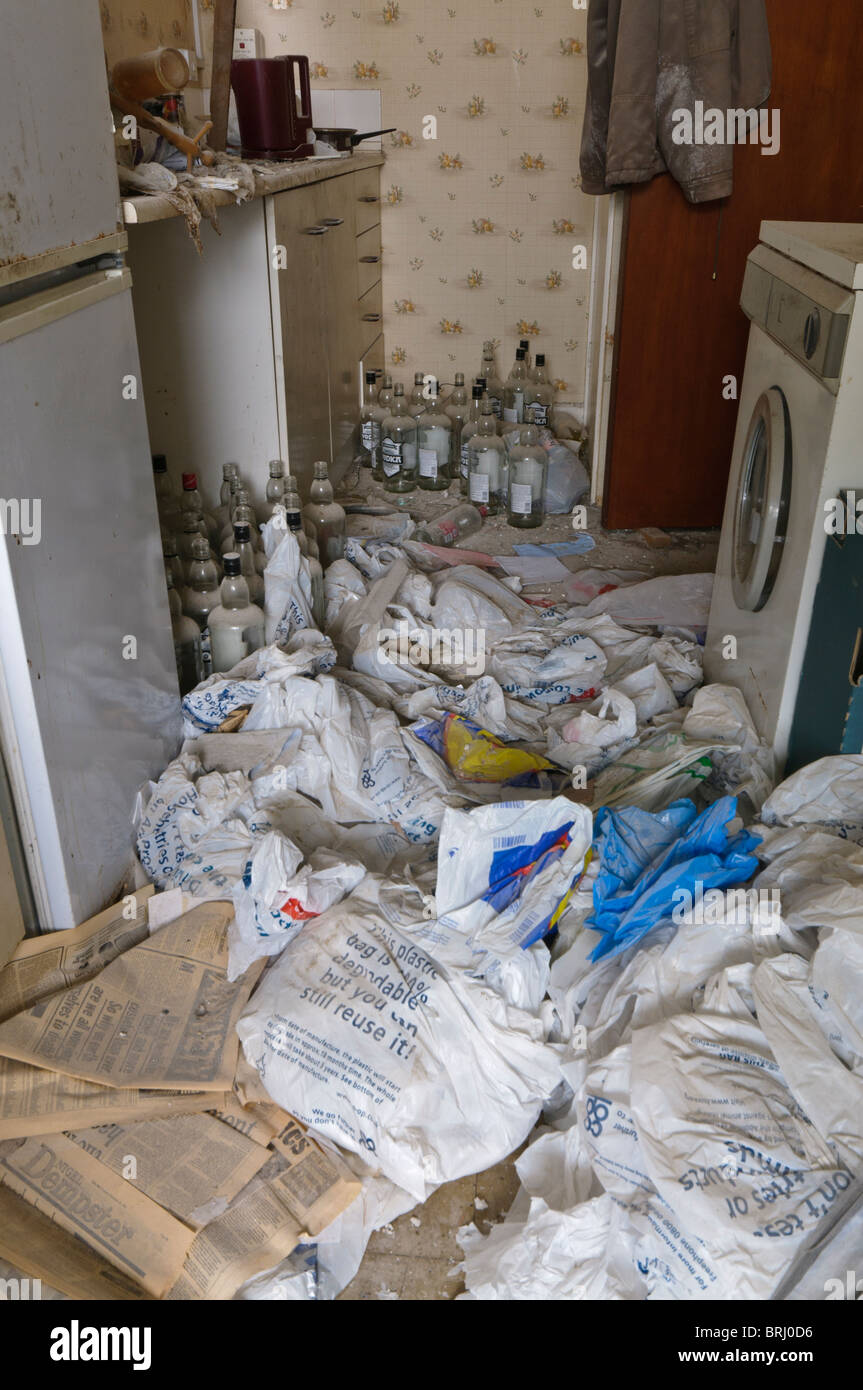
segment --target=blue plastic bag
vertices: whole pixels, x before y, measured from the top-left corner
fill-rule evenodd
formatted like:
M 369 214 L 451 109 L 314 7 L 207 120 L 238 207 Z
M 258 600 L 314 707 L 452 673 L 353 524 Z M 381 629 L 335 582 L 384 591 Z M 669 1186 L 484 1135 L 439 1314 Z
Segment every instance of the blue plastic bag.
M 706 890 L 744 885 L 760 867 L 753 851 L 761 839 L 744 829 L 729 837 L 727 826 L 737 815 L 737 798 L 723 797 L 699 815 L 692 800 L 679 800 L 658 814 L 636 808 L 602 809 L 596 815 L 594 849 L 600 860 L 600 869 L 594 888 L 594 910 L 585 925 L 603 936 L 589 958 L 595 960 L 619 953 L 641 940 L 656 924 L 671 917 L 675 893 L 682 888 L 695 895 L 696 883 Z

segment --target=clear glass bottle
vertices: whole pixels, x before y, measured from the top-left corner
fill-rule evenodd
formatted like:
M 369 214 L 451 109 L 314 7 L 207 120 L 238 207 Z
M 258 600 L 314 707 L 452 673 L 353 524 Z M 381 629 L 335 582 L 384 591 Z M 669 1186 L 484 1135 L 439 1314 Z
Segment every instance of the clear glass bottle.
M 461 433 L 470 412 L 470 403 L 463 373 L 455 373 L 455 384 L 444 406 L 444 410 L 451 420 L 451 452 L 449 464 L 449 475 L 451 480 L 458 480 L 460 474 L 459 470 Z
M 205 534 L 210 541 L 217 536 L 219 528 L 216 518 L 206 511 L 197 484 L 197 478 L 195 473 L 183 473 L 182 478 L 183 489 L 180 506 L 182 512 L 198 513 L 203 519 L 205 526 Z
M 505 425 L 520 424 L 524 423 L 524 410 L 525 394 L 528 384 L 527 370 L 525 364 L 525 351 L 521 347 L 516 350 L 515 363 L 505 385 L 504 390 L 503 420 Z
M 190 512 L 185 514 L 182 531 L 177 538 L 177 546 L 183 577 L 183 585 L 188 581 L 188 569 L 192 556 L 192 547 L 196 539 L 206 539 L 202 517 Z M 209 553 L 209 545 L 207 541 L 208 551 Z
M 519 528 L 534 528 L 542 525 L 545 515 L 544 503 L 547 471 L 547 454 L 539 443 L 539 433 L 535 421 L 536 407 L 531 405 L 528 409 L 529 422 L 521 427 L 518 441 L 509 451 L 509 488 L 508 521 L 511 526 Z
M 286 501 L 286 518 L 287 524 L 297 540 L 301 552 L 306 559 L 308 564 L 312 594 L 312 612 L 315 623 L 319 631 L 323 631 L 323 626 L 325 615 L 325 597 L 323 571 L 317 555 L 317 546 L 309 541 L 304 531 L 298 492 L 289 492 Z
M 479 377 L 485 380 L 494 416 L 497 420 L 501 420 L 503 416 L 503 408 L 504 386 L 497 374 L 493 344 L 489 342 L 485 344 Z
M 169 571 L 166 576 L 173 636 L 174 650 L 180 693 L 184 695 L 197 686 L 203 678 L 202 636 L 197 622 L 183 614 L 180 595 L 174 585 L 172 576 Z
M 414 386 L 408 402 L 408 410 L 415 418 L 425 411 L 428 405 L 428 397 L 425 390 L 425 373 L 416 371 L 414 379 Z
M 530 376 L 530 383 L 525 393 L 525 409 L 526 419 L 529 407 L 533 406 L 534 414 L 533 421 L 537 427 L 552 427 L 552 409 L 554 398 L 554 390 L 549 380 L 545 364 L 545 355 L 537 353 L 536 364 Z
M 223 463 L 222 474 L 222 482 L 220 490 L 220 508 L 228 509 L 232 498 L 231 478 L 237 478 L 237 491 L 239 487 L 239 465 L 234 462 Z
M 384 476 L 383 489 L 392 492 L 405 492 L 413 490 L 416 484 L 417 454 L 417 422 L 408 411 L 404 396 L 404 386 L 399 382 L 394 389 L 394 399 L 391 414 L 385 419 L 382 429 L 382 464 Z
M 379 458 L 381 438 L 381 421 L 378 414 L 376 383 L 376 374 L 373 370 L 365 373 L 365 399 L 361 409 L 358 436 L 358 453 L 361 465 L 372 469 L 374 477 L 374 469 L 379 466 Z
M 247 490 L 241 489 L 234 494 L 235 499 L 230 530 L 226 528 L 222 531 L 221 552 L 223 554 L 234 549 L 233 541 L 234 537 L 234 527 L 237 522 L 248 523 L 250 530 L 250 539 L 253 547 L 256 551 L 261 549 L 262 543 L 254 509 L 251 503 L 251 495 Z
M 381 441 L 382 443 L 384 421 L 388 418 L 391 413 L 394 397 L 392 377 L 385 373 L 382 378 L 382 384 L 378 392 L 373 412 L 381 428 Z M 371 476 L 374 481 L 380 482 L 384 481 L 382 449 L 379 448 L 376 460 Z
M 525 366 L 529 377 L 531 373 L 530 352 L 530 343 L 529 339 L 521 339 L 519 345 L 520 348 L 524 353 Z
M 477 431 L 481 420 L 483 397 L 485 393 L 484 384 L 478 378 L 472 389 L 472 398 L 469 415 L 462 428 L 460 438 L 459 471 L 461 490 L 464 495 L 469 495 L 469 441 Z
M 441 491 L 448 489 L 450 479 L 450 463 L 452 455 L 452 437 L 453 427 L 451 417 L 441 409 L 439 401 L 440 386 L 436 381 L 431 389 L 428 408 L 417 420 L 417 433 L 418 485 L 422 490 Z
M 217 567 L 211 556 L 208 544 L 201 536 L 192 541 L 192 554 L 187 566 L 187 580 L 181 592 L 181 600 L 184 613 L 195 620 L 202 631 L 206 629 L 209 612 L 218 604 L 220 579 Z
M 163 540 L 163 556 L 166 572 L 171 574 L 174 586 L 179 592 L 185 583 L 185 574 L 183 565 L 179 552 L 178 542 L 174 535 L 168 535 Z
M 504 443 L 497 433 L 496 423 L 487 394 L 483 399 L 482 413 L 479 428 L 469 442 L 469 500 L 485 514 L 496 515 L 505 511 L 507 504 L 507 458 Z
M 256 567 L 256 555 L 251 542 L 251 530 L 247 521 L 236 521 L 234 525 L 234 552 L 240 556 L 242 572 L 247 582 L 251 602 L 257 604 L 263 604 L 264 598 L 264 582 Z
M 437 546 L 449 547 L 460 545 L 463 540 L 480 529 L 482 525 L 482 514 L 472 505 L 464 501 L 444 514 L 426 523 L 419 528 L 416 539 Z
M 283 503 L 285 494 L 285 467 L 282 459 L 272 459 L 267 466 L 269 475 L 265 493 L 266 500 L 270 513 L 275 503 Z
M 220 587 L 220 602 L 210 613 L 209 626 L 212 654 L 213 671 L 220 674 L 228 671 L 246 656 L 262 647 L 265 641 L 265 618 L 262 609 L 251 602 L 247 582 L 241 571 L 240 555 L 229 552 L 225 557 L 225 575 Z
M 314 475 L 309 494 L 309 499 L 302 513 L 304 522 L 311 522 L 315 529 L 321 565 L 324 569 L 332 562 L 343 557 L 346 539 L 346 515 L 343 508 L 334 500 L 333 488 L 328 476 L 328 466 L 326 461 L 315 461 L 314 466 Z
M 298 533 L 298 540 L 303 553 L 316 560 L 320 559 L 314 528 L 307 517 L 303 518 L 299 490 L 298 480 L 292 475 L 287 475 L 286 480 L 286 492 L 285 505 L 289 526 Z M 296 526 L 292 523 L 295 515 L 297 519 Z

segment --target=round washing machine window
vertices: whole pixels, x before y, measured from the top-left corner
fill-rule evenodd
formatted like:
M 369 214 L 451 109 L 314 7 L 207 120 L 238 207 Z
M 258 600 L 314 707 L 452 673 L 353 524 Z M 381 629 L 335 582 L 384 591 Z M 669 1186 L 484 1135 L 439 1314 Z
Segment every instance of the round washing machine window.
M 732 580 L 734 599 L 740 609 L 757 612 L 766 605 L 775 584 L 784 553 L 790 507 L 792 476 L 792 442 L 790 417 L 785 396 L 777 386 L 760 396 L 755 407 L 746 441 L 738 486 L 734 519 Z

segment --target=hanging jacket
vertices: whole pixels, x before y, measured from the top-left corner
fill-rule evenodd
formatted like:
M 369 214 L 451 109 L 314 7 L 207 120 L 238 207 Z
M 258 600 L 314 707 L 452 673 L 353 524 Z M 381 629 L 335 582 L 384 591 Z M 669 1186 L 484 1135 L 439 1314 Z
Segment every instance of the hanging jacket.
M 645 182 L 668 170 L 692 203 L 730 196 L 733 184 L 733 143 L 675 143 L 681 137 L 681 110 L 697 114 L 696 103 L 723 112 L 761 107 L 770 94 L 772 73 L 771 52 L 765 0 L 590 0 L 588 16 L 588 91 L 581 152 L 582 186 L 587 193 L 604 194 L 624 185 Z

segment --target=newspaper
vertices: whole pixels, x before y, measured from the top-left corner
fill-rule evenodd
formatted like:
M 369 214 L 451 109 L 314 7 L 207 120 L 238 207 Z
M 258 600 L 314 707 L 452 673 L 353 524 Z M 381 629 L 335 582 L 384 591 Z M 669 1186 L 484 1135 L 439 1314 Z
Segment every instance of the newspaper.
M 95 975 L 110 961 L 126 950 L 144 940 L 148 934 L 148 901 L 154 892 L 153 885 L 148 885 L 74 929 L 49 933 L 22 941 L 0 973 L 0 1022 L 58 991 Z
M 31 1278 L 39 1279 L 73 1299 L 85 1301 L 131 1301 L 152 1299 L 137 1282 L 124 1275 L 101 1255 L 84 1244 L 6 1186 L 0 1182 L 0 1255 Z
M 144 1194 L 197 1230 L 244 1188 L 270 1157 L 268 1151 L 212 1116 L 201 1114 L 124 1125 L 115 1123 L 69 1133 L 68 1137 Z
M 212 1104 L 208 1105 L 208 1112 L 216 1117 L 224 1124 L 228 1125 L 265 1148 L 270 1144 L 278 1127 L 251 1107 L 242 1106 L 236 1096 L 232 1094 L 225 1097 L 218 1108 L 213 1108 Z
M 228 1300 L 245 1281 L 281 1263 L 303 1239 L 330 1224 L 359 1194 L 361 1183 L 309 1139 L 307 1151 L 274 1177 L 257 1181 L 232 1204 L 231 1208 L 195 1236 L 181 1275 L 166 1297 L 170 1300 Z
M 232 1087 L 239 1047 L 235 1024 L 265 963 L 257 962 L 236 983 L 227 981 L 227 927 L 234 914 L 231 903 L 208 901 L 192 909 L 113 960 L 95 978 L 57 993 L 0 1024 L 0 1054 L 109 1086 L 223 1092 Z
M 62 1133 L 28 1140 L 14 1150 L 0 1157 L 0 1175 L 4 1183 L 53 1221 L 105 1257 L 123 1273 L 138 1281 L 145 1290 L 159 1298 L 175 1283 L 195 1233 L 137 1189 L 134 1182 L 125 1180 Z
M 0 1056 L 0 1139 L 21 1138 L 113 1122 L 118 1124 L 151 1118 L 202 1112 L 211 1108 L 216 1097 L 211 1091 L 190 1092 L 109 1087 Z M 229 1104 L 234 1100 L 230 1092 L 219 1098 L 220 1104 Z M 250 1123 L 261 1124 L 252 1117 Z

